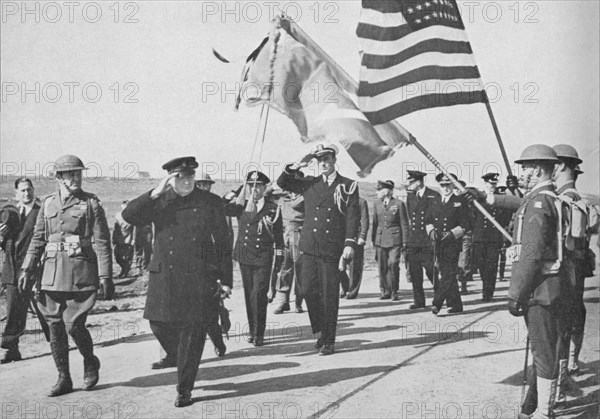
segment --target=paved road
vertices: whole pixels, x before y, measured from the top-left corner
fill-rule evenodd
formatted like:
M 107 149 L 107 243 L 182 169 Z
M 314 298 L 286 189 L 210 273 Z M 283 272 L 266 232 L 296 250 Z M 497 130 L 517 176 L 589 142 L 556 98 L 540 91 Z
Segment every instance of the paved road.
M 512 318 L 504 308 L 508 282 L 500 282 L 497 297 L 492 303 L 481 303 L 480 281 L 470 283 L 471 294 L 465 297 L 465 313 L 434 317 L 429 310 L 410 311 L 411 293 L 403 280 L 401 302 L 378 301 L 378 287 L 374 271 L 368 271 L 358 300 L 341 300 L 338 339 L 335 356 L 319 357 L 313 348 L 314 338 L 309 329 L 307 314 L 287 313 L 279 316 L 269 313 L 267 345 L 256 349 L 244 341 L 245 316 L 242 293 L 237 291 L 228 303 L 234 323 L 226 357 L 218 360 L 208 342 L 193 393 L 194 405 L 183 409 L 172 408 L 175 393 L 176 373 L 174 369 L 155 371 L 148 366 L 160 356 L 159 345 L 150 333 L 147 323 L 142 321 L 137 335 L 127 339 L 97 345 L 97 354 L 102 362 L 101 381 L 94 391 L 81 392 L 82 360 L 76 351 L 71 352 L 72 373 L 76 389 L 74 393 L 53 399 L 43 396 L 57 378 L 51 357 L 47 355 L 0 367 L 0 394 L 2 418 L 40 417 L 45 418 L 159 418 L 172 417 L 233 418 L 293 418 L 308 417 L 331 418 L 516 418 L 520 399 L 526 333 L 522 319 Z M 598 417 L 599 321 L 598 276 L 585 283 L 588 318 L 582 355 L 584 374 L 575 379 L 576 391 L 571 391 L 569 418 Z

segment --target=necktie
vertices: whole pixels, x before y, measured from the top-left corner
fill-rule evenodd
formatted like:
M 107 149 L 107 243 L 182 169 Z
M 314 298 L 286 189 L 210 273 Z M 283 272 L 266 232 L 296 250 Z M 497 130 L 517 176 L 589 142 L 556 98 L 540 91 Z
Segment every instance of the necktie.
M 26 217 L 26 210 L 25 206 L 23 206 L 21 207 L 20 216 L 20 221 L 22 225 L 25 221 Z

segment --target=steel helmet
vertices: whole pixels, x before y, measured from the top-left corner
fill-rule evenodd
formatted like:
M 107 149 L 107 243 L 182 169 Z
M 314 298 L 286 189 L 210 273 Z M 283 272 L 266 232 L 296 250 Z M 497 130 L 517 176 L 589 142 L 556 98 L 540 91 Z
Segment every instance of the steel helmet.
M 577 164 L 581 164 L 582 160 L 579 157 L 577 152 L 575 148 L 567 144 L 560 144 L 553 147 L 553 148 L 557 155 L 561 159 L 568 159 L 573 160 Z
M 536 144 L 528 146 L 524 149 L 519 159 L 514 162 L 518 164 L 527 162 L 536 161 L 546 161 L 555 163 L 559 163 L 559 160 L 555 151 L 550 147 L 546 145 L 542 144 Z
M 76 156 L 72 155 L 63 155 L 56 160 L 54 166 L 56 174 L 57 173 L 68 171 L 79 170 L 87 170 L 87 167 L 85 167 L 81 159 Z

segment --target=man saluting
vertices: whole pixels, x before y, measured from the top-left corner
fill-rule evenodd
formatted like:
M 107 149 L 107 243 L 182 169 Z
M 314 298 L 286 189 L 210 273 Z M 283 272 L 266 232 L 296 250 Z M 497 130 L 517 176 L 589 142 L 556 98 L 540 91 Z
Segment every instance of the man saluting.
M 356 182 L 342 176 L 335 169 L 337 149 L 334 145 L 319 145 L 310 153 L 295 163 L 287 165 L 277 182 L 282 189 L 303 195 L 305 202 L 305 219 L 299 243 L 299 248 L 302 255 L 301 288 L 306 300 L 313 333 L 321 333 L 314 347 L 320 350 L 320 355 L 329 355 L 334 353 L 334 348 L 339 304 L 340 264 L 352 259 L 359 229 L 360 213 L 358 188 Z M 299 169 L 307 166 L 314 158 L 318 161 L 319 176 L 305 176 Z

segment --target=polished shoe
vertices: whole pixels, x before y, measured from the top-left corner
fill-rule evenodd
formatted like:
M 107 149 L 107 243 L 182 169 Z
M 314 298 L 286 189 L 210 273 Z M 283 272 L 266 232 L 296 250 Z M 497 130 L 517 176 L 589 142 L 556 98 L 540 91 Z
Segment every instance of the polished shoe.
M 253 337 L 248 337 L 246 340 L 248 343 L 253 344 L 255 340 L 255 338 Z
M 221 347 L 215 346 L 214 349 L 216 355 L 220 358 L 225 356 L 227 348 L 226 347 L 224 343 Z
M 153 369 L 157 369 L 172 368 L 177 366 L 177 359 L 175 358 L 170 357 L 166 357 L 157 362 L 152 363 L 151 368 Z
M 447 313 L 451 314 L 455 313 L 459 313 L 463 312 L 463 308 L 461 307 L 452 307 L 447 310 Z
M 318 350 L 322 348 L 324 344 L 324 341 L 320 338 L 318 338 L 314 346 L 314 348 Z
M 431 309 L 432 313 L 437 316 L 440 310 L 437 306 L 433 306 Z
M 340 298 L 345 298 L 347 296 L 347 292 L 346 291 L 342 291 L 340 294 Z
M 319 353 L 320 356 L 324 356 L 333 354 L 334 352 L 334 344 L 325 344 L 321 349 Z
M 425 305 L 417 304 L 411 304 L 409 307 L 409 309 L 413 310 L 418 309 L 425 308 Z
M 391 296 L 386 294 L 387 295 L 382 295 L 378 298 L 381 300 L 386 300 L 391 299 Z
M 255 347 L 259 347 L 264 345 L 264 338 L 262 337 L 256 337 L 253 344 L 254 344 Z
M 301 305 L 296 305 L 295 308 L 295 312 L 298 313 L 303 313 L 304 311 Z
M 189 391 L 180 391 L 177 396 L 175 400 L 174 405 L 176 407 L 184 407 L 188 406 L 192 404 L 191 396 L 191 392 Z
M 391 300 L 394 301 L 398 301 L 400 300 L 400 296 L 396 293 L 392 296 Z
M 13 362 L 21 361 L 22 357 L 19 350 L 17 349 L 10 349 L 5 353 L 4 357 L 0 360 L 0 364 L 5 364 Z
M 98 382 L 99 378 L 100 360 L 95 356 L 88 362 L 84 361 L 84 368 L 83 389 L 88 390 L 92 389 Z
M 357 295 L 349 294 L 346 297 L 347 300 L 352 300 L 357 298 Z
M 72 381 L 70 375 L 64 374 L 59 373 L 58 379 L 55 385 L 51 389 L 47 396 L 50 397 L 55 397 L 70 393 L 73 391 L 73 386 Z
M 289 303 L 282 303 L 275 309 L 273 313 L 276 314 L 282 314 L 286 311 L 290 311 L 290 307 Z

